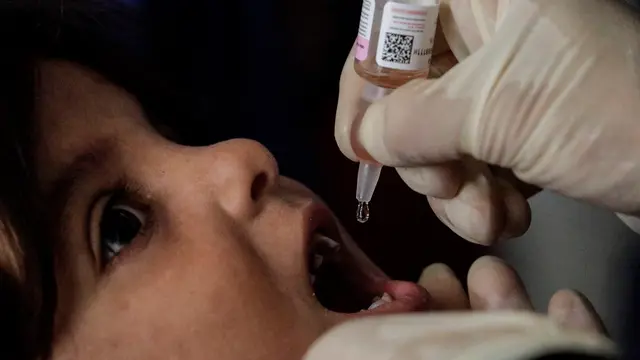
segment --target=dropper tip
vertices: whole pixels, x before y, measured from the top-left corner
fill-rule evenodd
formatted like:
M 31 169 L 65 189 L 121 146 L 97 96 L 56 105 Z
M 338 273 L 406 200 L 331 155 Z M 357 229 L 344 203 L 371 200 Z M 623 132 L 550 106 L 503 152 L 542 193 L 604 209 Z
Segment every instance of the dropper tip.
M 367 202 L 359 201 L 358 204 L 357 209 L 356 218 L 358 222 L 363 224 L 367 222 L 369 219 L 370 215 L 370 211 L 369 206 Z

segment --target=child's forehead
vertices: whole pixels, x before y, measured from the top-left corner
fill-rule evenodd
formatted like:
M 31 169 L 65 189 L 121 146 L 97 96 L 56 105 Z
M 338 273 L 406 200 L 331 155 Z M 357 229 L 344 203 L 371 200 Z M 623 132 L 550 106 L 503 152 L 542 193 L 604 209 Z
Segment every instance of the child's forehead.
M 149 128 L 142 111 L 135 99 L 125 91 L 113 85 L 96 73 L 69 62 L 52 61 L 42 63 L 39 69 L 40 76 L 36 100 L 37 112 L 35 146 L 36 162 L 40 179 L 52 178 L 59 167 L 92 144 L 110 141 L 113 145 L 125 143 L 143 130 Z
M 39 127 L 54 130 L 61 127 L 67 132 L 70 126 L 79 126 L 83 124 L 93 126 L 108 122 L 113 126 L 112 122 L 124 118 L 134 121 L 143 117 L 142 112 L 135 98 L 122 89 L 114 85 L 98 74 L 90 70 L 69 62 L 51 61 L 42 63 L 39 68 L 40 78 L 38 83 L 37 102 L 39 117 Z

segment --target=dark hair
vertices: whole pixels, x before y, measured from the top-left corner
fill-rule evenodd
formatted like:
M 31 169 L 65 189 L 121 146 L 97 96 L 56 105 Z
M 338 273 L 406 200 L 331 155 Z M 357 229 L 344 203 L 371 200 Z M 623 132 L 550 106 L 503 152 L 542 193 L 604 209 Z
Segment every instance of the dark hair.
M 27 359 L 47 357 L 50 349 L 56 297 L 51 236 L 44 232 L 44 218 L 39 206 L 32 167 L 33 159 L 31 148 L 35 110 L 34 102 L 38 85 L 38 64 L 44 59 L 61 59 L 73 62 L 96 71 L 113 83 L 122 87 L 147 104 L 162 104 L 163 108 L 157 110 L 150 106 L 145 107 L 152 119 L 154 113 L 172 113 L 170 106 L 176 101 L 163 101 L 163 97 L 170 96 L 175 100 L 176 94 L 165 91 L 168 87 L 157 82 L 163 77 L 155 76 L 146 48 L 148 33 L 143 13 L 132 0 L 2 0 L 0 4 L 0 330 L 0 359 Z

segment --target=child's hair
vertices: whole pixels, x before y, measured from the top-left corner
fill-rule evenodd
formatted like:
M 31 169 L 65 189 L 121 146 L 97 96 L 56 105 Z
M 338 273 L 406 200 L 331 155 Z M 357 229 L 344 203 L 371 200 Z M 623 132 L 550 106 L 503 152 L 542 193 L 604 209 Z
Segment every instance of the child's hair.
M 143 54 L 150 53 L 143 47 L 148 44 L 146 23 L 139 8 L 130 0 L 1 0 L 0 5 L 0 331 L 0 359 L 29 359 L 47 357 L 51 343 L 56 294 L 53 264 L 53 236 L 46 232 L 48 219 L 43 215 L 35 181 L 32 149 L 36 110 L 34 106 L 38 87 L 38 65 L 42 60 L 51 59 L 67 60 L 96 71 L 113 83 L 122 87 L 147 104 L 157 104 L 163 106 L 161 113 L 169 114 L 174 110 L 167 106 L 176 102 L 163 100 L 164 96 L 175 96 L 158 83 L 162 77 L 154 75 Z M 144 109 L 153 116 L 153 106 Z

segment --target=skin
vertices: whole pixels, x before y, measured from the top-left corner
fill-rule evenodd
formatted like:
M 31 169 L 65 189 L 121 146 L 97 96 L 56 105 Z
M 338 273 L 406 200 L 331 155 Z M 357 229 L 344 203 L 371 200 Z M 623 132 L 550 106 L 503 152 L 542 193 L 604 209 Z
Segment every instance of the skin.
M 136 99 L 93 72 L 70 63 L 49 61 L 41 64 L 38 100 L 35 148 L 38 179 L 56 243 L 56 272 L 58 295 L 53 352 L 54 359 L 275 359 L 300 359 L 310 344 L 328 329 L 349 319 L 350 315 L 330 313 L 313 297 L 308 281 L 306 245 L 310 221 L 323 206 L 311 192 L 291 180 L 279 176 L 276 162 L 266 148 L 249 140 L 232 140 L 200 148 L 178 146 L 161 135 L 148 124 Z M 430 293 L 427 303 L 433 311 L 464 309 L 480 310 L 513 309 L 530 310 L 530 302 L 515 272 L 500 260 L 486 257 L 476 261 L 468 276 L 469 296 L 451 270 L 440 263 L 426 269 L 420 282 Z M 100 220 L 118 190 L 125 190 L 116 205 L 137 215 L 147 226 L 108 263 L 102 262 Z M 599 332 L 597 317 L 578 294 L 567 292 L 550 305 L 550 315 L 560 317 L 568 325 Z M 73 160 L 93 148 L 81 167 L 76 169 L 75 184 L 65 195 L 58 180 Z M 580 322 L 570 320 L 578 315 Z

